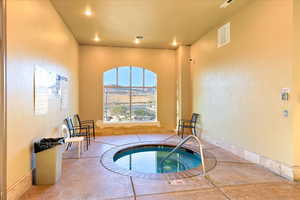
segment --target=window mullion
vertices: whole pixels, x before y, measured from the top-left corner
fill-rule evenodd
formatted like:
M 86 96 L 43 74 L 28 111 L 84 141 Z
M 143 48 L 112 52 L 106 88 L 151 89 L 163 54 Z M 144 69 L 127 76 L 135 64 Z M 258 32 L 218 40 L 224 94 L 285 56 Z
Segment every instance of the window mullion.
M 130 117 L 130 122 L 132 118 L 132 66 L 130 66 L 130 78 L 129 76 L 130 80 L 130 89 L 129 89 L 130 91 L 129 96 L 130 94 L 129 100 L 130 102 L 129 103 Z

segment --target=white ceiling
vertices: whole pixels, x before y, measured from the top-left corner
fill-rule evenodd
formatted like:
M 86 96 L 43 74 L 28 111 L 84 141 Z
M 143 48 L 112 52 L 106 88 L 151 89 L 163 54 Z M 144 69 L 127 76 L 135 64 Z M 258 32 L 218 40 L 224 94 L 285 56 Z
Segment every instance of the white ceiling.
M 73 33 L 80 44 L 128 47 L 159 48 L 176 49 L 171 44 L 174 39 L 180 44 L 186 45 L 190 45 L 196 41 L 211 28 L 222 22 L 228 17 L 234 14 L 234 12 L 249 2 L 249 0 L 235 0 L 231 5 L 226 8 L 219 8 L 225 0 L 51 0 L 54 6 Z M 136 35 L 142 35 L 144 38 L 139 45 L 133 42 Z M 93 14 L 89 17 L 83 14 L 88 6 Z M 101 40 L 98 42 L 93 41 L 96 33 Z

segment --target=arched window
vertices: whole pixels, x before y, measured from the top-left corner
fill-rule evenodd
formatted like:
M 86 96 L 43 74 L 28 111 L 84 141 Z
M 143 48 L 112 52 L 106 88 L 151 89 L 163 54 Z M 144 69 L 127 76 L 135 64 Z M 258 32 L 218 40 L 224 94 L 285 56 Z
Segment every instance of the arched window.
M 157 91 L 157 78 L 156 74 L 146 69 L 138 67 L 128 66 L 122 67 L 117 67 L 103 73 L 104 97 L 104 122 L 138 122 L 157 121 L 157 99 L 156 95 Z

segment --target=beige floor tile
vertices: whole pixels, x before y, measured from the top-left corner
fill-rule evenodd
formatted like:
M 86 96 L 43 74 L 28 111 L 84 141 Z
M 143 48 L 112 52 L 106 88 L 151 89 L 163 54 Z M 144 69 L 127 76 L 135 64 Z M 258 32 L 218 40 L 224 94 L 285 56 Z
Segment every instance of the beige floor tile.
M 24 194 L 23 195 L 20 199 L 21 200 L 44 200 L 43 196 L 46 191 L 46 190 L 40 193 L 35 193 L 31 192 L 34 190 L 32 188 L 36 186 L 33 186 Z
M 108 144 L 117 145 L 122 145 L 131 143 L 135 143 L 140 142 L 138 136 L 134 135 L 118 135 L 116 136 L 97 136 L 96 138 L 96 142 L 103 142 Z
M 97 137 L 96 141 L 92 141 L 89 151 L 83 153 L 81 159 L 67 159 L 63 160 L 63 172 L 61 178 L 56 185 L 48 186 L 34 186 L 20 199 L 31 200 L 63 200 L 68 199 L 72 200 L 95 199 L 99 200 L 106 199 L 133 200 L 131 197 L 133 194 L 129 177 L 120 175 L 109 171 L 102 167 L 100 160 L 100 156 L 107 150 L 115 145 L 138 142 L 142 140 L 146 141 L 148 140 L 157 141 L 165 138 L 169 141 L 181 141 L 177 136 L 167 137 L 167 134 L 145 135 L 125 135 Z M 253 164 L 245 162 L 234 155 L 208 143 L 204 143 L 205 147 L 208 151 L 207 155 L 216 157 L 219 161 L 216 168 L 208 173 L 209 179 L 215 184 L 220 187 L 234 200 L 261 200 L 259 199 L 268 200 L 300 200 L 300 185 L 295 184 L 291 184 L 284 179 L 263 168 Z M 163 180 L 153 180 L 137 178 L 133 178 L 135 189 L 141 200 L 153 199 L 154 200 L 182 200 L 203 200 L 201 199 L 213 200 L 218 199 L 223 200 L 224 196 L 213 189 L 213 185 L 206 179 L 202 177 L 192 177 L 194 178 L 183 179 L 185 183 L 175 185 Z M 64 154 L 64 158 L 77 158 L 77 148 L 75 144 L 72 149 Z M 276 198 L 272 195 L 276 193 Z M 188 145 L 196 145 L 192 143 Z M 109 143 L 114 145 L 108 145 Z
M 145 196 L 139 196 L 138 195 L 137 200 L 226 200 L 226 198 L 222 193 L 215 189 L 205 189 L 197 191 L 179 192 L 164 194 L 153 195 Z
M 171 142 L 177 143 L 181 141 L 182 139 L 176 135 L 173 136 L 168 138 L 167 137 L 166 141 Z
M 21 198 L 23 200 L 44 200 L 45 198 L 45 194 L 49 192 L 50 194 L 52 191 L 54 186 L 52 185 L 41 185 L 37 186 L 35 185 L 31 187 L 30 190 L 25 193 Z
M 206 149 L 213 149 L 218 147 L 214 145 L 207 142 L 203 140 L 200 140 L 203 148 Z M 185 144 L 192 146 L 197 147 L 198 147 L 198 144 L 196 140 L 192 139 L 190 140 Z
M 203 148 L 209 150 L 209 149 L 213 149 L 218 148 L 217 146 L 209 143 L 203 140 L 201 140 L 202 144 L 203 144 Z
M 161 141 L 165 140 L 170 137 L 174 135 L 175 134 L 140 134 L 136 135 L 138 136 L 140 140 L 144 142 L 147 141 Z
M 172 137 L 167 138 L 167 140 L 165 141 L 171 142 L 178 143 L 182 141 L 182 138 L 178 136 L 176 134 Z M 204 149 L 211 149 L 218 148 L 218 147 L 203 140 L 201 140 L 201 142 L 203 146 Z M 198 147 L 198 145 L 196 141 L 195 140 L 191 140 L 187 142 L 187 145 L 192 145 L 190 146 Z
M 246 163 L 250 163 L 250 162 L 239 157 L 231 153 L 220 148 L 210 148 L 212 149 L 207 149 L 208 152 L 212 153 L 215 158 L 216 158 L 218 162 L 231 162 Z
M 221 188 L 231 199 L 238 200 L 299 200 L 300 198 L 300 187 L 294 184 L 274 183 L 271 183 L 267 184 L 246 185 L 242 186 L 233 186 Z
M 169 192 L 200 189 L 205 188 L 209 188 L 213 187 L 205 178 L 201 177 L 191 177 L 193 178 L 189 178 L 183 179 L 184 183 L 175 185 L 174 184 L 170 184 L 169 181 L 165 180 L 150 180 L 137 178 L 133 178 L 133 181 L 137 195 L 153 194 Z
M 68 159 L 63 161 L 63 171 L 61 179 L 54 185 L 46 188 L 43 186 L 36 186 L 31 188 L 24 198 L 28 195 L 34 196 L 37 199 L 40 195 L 40 199 L 100 199 L 119 198 L 131 196 L 133 195 L 130 182 L 129 177 L 119 175 L 111 172 L 105 169 L 101 166 L 99 158 L 85 158 L 83 159 Z M 37 190 L 42 191 L 38 195 Z
M 241 164 L 225 163 L 217 163 L 217 166 L 207 174 L 211 181 L 218 186 L 232 185 L 241 184 L 249 184 L 271 182 L 283 182 L 287 180 L 283 178 L 282 178 L 275 174 L 263 168 L 253 164 L 239 163 Z
M 113 145 L 109 145 L 98 142 L 91 142 L 91 143 L 88 150 L 84 149 L 84 150 L 81 155 L 81 158 L 96 157 L 100 157 L 104 152 L 113 147 L 114 147 Z M 63 157 L 64 159 L 68 159 L 72 158 L 73 159 L 77 159 L 78 157 L 77 151 L 78 147 L 78 146 L 74 144 L 71 148 L 63 153 Z

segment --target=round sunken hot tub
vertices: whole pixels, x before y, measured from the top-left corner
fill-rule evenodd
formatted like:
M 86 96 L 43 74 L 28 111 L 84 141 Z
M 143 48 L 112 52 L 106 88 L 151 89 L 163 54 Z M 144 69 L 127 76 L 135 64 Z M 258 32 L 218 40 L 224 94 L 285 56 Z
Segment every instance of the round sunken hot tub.
M 195 152 L 185 148 L 180 148 L 174 152 L 171 156 L 165 159 L 168 154 L 175 148 L 167 145 L 142 145 L 140 146 L 136 146 L 125 149 L 118 152 L 114 155 L 113 160 L 118 166 L 124 169 L 144 173 L 175 173 L 191 169 L 196 168 L 201 164 L 201 159 L 199 154 Z
M 165 142 L 160 143 L 158 142 L 148 142 L 142 143 L 129 144 L 111 148 L 102 155 L 101 160 L 101 164 L 107 169 L 113 172 L 125 175 L 151 179 L 180 179 L 204 174 L 201 157 L 199 152 L 197 152 L 197 148 L 190 147 L 185 145 L 177 150 L 169 157 L 165 159 L 168 154 L 175 148 L 176 144 Z M 207 172 L 216 166 L 216 158 L 210 153 L 204 150 L 205 171 Z

